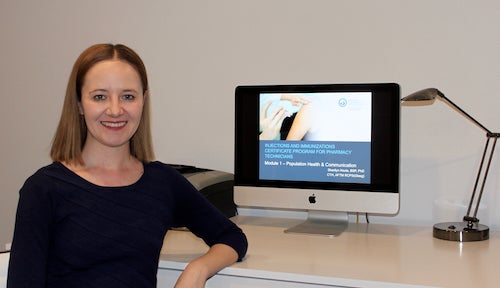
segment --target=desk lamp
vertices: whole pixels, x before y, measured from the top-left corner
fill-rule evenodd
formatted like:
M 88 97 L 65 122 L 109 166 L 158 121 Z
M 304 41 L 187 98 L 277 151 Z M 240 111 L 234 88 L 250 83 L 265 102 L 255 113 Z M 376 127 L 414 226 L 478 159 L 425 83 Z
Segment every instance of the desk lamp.
M 479 223 L 477 216 L 479 206 L 490 166 L 494 152 L 497 139 L 500 137 L 500 133 L 493 133 L 488 129 L 446 97 L 442 92 L 435 88 L 429 88 L 415 92 L 401 99 L 401 102 L 416 101 L 433 101 L 437 97 L 449 105 L 482 129 L 486 132 L 486 142 L 471 197 L 466 214 L 463 218 L 463 222 L 445 222 L 435 224 L 433 228 L 433 236 L 439 239 L 463 242 L 488 240 L 489 236 L 489 227 Z M 474 201 L 476 203 L 473 214 L 471 214 Z M 487 162 L 484 172 L 483 171 L 485 160 Z M 488 149 L 490 151 L 487 161 Z

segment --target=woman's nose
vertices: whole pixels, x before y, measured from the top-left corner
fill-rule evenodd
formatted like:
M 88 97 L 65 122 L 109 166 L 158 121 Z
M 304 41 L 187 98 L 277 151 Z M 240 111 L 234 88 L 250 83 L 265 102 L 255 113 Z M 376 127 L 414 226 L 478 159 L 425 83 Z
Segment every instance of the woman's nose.
M 120 116 L 123 112 L 123 109 L 119 100 L 118 97 L 111 97 L 111 101 L 109 101 L 109 105 L 107 110 L 107 114 L 114 117 Z

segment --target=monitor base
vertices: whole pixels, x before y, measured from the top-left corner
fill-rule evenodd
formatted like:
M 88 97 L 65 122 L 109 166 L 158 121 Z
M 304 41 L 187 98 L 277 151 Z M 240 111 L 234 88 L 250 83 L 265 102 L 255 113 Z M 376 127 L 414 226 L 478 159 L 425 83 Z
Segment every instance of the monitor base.
M 283 232 L 288 233 L 301 234 L 320 235 L 333 237 L 335 236 L 339 236 L 342 232 L 346 230 L 348 226 L 348 213 L 346 212 L 315 211 L 308 211 L 308 217 L 306 221 L 288 229 Z

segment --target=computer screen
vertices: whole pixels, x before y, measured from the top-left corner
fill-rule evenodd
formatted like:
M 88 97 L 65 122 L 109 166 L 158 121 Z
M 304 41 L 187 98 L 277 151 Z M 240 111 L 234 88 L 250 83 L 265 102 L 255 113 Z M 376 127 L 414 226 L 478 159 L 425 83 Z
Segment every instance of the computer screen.
M 312 230 L 311 226 L 330 226 L 340 216 L 343 223 L 346 219 L 347 212 L 394 214 L 399 211 L 399 85 L 394 83 L 370 83 L 366 84 L 276 85 L 260 85 L 238 86 L 235 91 L 235 202 L 241 206 L 302 210 L 307 210 L 310 215 L 307 231 Z

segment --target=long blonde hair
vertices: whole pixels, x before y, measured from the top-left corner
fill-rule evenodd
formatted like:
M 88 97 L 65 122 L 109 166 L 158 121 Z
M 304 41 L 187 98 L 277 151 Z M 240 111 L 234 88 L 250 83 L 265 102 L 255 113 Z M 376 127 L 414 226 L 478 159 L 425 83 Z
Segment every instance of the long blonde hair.
M 78 164 L 83 164 L 82 151 L 87 135 L 87 127 L 84 118 L 80 115 L 78 105 L 81 101 L 81 91 L 84 79 L 89 69 L 99 62 L 112 59 L 119 59 L 126 62 L 136 69 L 139 75 L 143 89 L 143 96 L 149 91 L 147 74 L 145 66 L 143 62 L 136 52 L 124 45 L 120 44 L 97 44 L 88 48 L 80 54 L 73 67 L 68 83 L 64 102 L 59 122 L 52 144 L 50 155 L 53 161 L 57 161 Z M 130 141 L 130 150 L 132 155 L 142 162 L 151 162 L 154 158 L 154 154 L 152 142 L 150 114 L 150 94 L 145 99 L 141 120 L 137 130 Z

